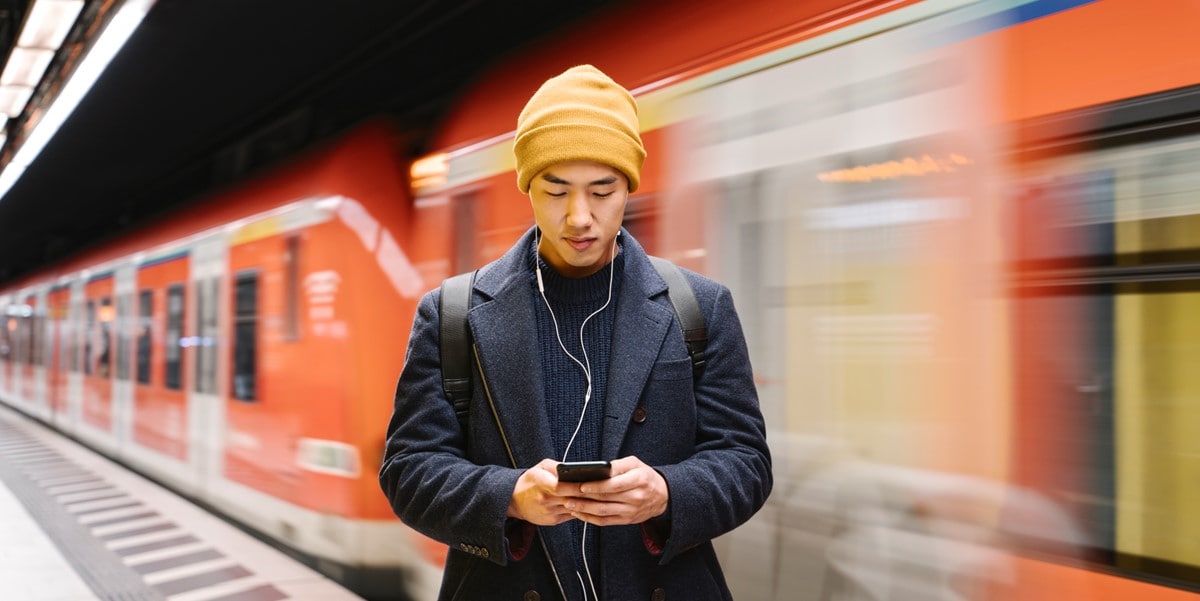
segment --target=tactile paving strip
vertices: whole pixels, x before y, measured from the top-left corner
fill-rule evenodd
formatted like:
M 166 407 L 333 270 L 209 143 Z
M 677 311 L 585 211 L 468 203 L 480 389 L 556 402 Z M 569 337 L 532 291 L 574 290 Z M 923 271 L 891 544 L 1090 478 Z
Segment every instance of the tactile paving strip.
M 164 601 L 174 596 L 204 595 L 202 589 L 248 576 L 252 573 L 241 565 L 219 562 L 224 556 L 138 500 L 44 445 L 16 424 L 0 418 L 0 478 L 27 509 L 87 585 L 102 601 Z M 273 586 L 263 585 L 251 589 L 210 598 L 205 601 L 279 601 L 289 597 Z M 204 571 L 172 578 L 172 571 L 208 562 L 217 564 Z

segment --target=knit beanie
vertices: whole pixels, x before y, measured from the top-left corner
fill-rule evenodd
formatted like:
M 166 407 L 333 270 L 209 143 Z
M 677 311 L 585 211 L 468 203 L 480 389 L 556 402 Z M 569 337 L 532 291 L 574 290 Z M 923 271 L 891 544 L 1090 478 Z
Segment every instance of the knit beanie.
M 546 81 L 530 99 L 518 118 L 514 152 L 516 159 L 519 189 L 527 194 L 534 176 L 551 165 L 565 161 L 584 160 L 606 164 L 624 173 L 628 179 L 631 193 L 638 187 L 645 153 L 640 137 L 636 102 L 630 93 L 598 69 L 590 65 L 580 65 Z

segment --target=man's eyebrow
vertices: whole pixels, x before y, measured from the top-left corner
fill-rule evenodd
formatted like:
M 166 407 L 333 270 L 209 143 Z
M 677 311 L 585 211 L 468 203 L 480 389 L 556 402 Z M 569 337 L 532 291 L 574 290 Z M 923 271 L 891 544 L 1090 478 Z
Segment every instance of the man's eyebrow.
M 571 185 L 571 182 L 560 178 L 550 173 L 543 173 L 541 179 L 551 184 L 566 185 Z M 618 180 L 615 175 L 609 175 L 600 179 L 594 180 L 588 183 L 587 186 L 604 185 L 610 185 L 616 183 Z

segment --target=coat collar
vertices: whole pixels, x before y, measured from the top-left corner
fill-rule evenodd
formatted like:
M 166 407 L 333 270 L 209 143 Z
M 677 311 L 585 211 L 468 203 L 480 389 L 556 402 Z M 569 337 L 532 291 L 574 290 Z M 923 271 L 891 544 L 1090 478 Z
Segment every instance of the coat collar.
M 519 467 L 528 467 L 553 454 L 546 411 L 533 304 L 537 300 L 531 264 L 527 255 L 535 234 L 532 227 L 505 255 L 479 272 L 474 290 L 485 298 L 469 311 L 469 321 L 497 416 Z M 627 231 L 622 230 L 622 252 L 626 253 L 624 277 L 616 303 L 613 331 L 613 350 L 610 362 L 602 446 L 603 459 L 616 459 L 630 420 L 673 317 L 673 311 L 666 295 L 667 285 L 654 269 L 641 245 Z

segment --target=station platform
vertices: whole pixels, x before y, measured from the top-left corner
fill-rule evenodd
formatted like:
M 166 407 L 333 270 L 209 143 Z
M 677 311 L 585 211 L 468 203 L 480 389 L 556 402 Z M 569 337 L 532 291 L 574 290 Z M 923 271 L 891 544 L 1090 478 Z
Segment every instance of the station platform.
M 160 486 L 5 407 L 0 407 L 0 599 L 15 601 L 272 601 L 287 599 L 314 601 L 361 600 L 358 596 L 292 558 Z

